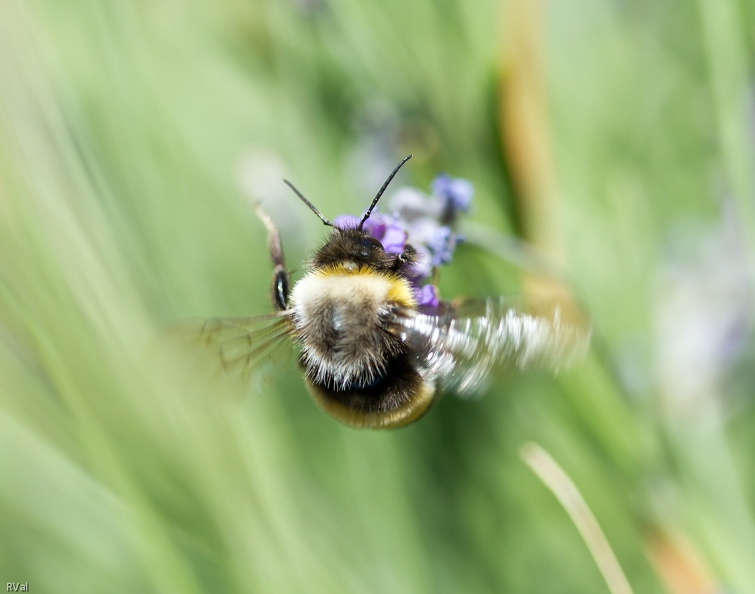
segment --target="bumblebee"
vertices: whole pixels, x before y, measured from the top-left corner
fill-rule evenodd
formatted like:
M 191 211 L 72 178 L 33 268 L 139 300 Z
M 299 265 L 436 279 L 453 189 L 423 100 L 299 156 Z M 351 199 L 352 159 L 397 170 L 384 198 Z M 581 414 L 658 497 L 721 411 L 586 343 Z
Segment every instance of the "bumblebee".
M 494 366 L 509 363 L 524 368 L 544 362 L 553 367 L 573 359 L 586 345 L 586 333 L 582 325 L 565 319 L 560 305 L 524 306 L 501 297 L 420 305 L 412 281 L 419 253 L 408 243 L 400 253 L 388 252 L 364 227 L 389 183 L 412 155 L 408 155 L 395 167 L 358 223 L 336 225 L 328 219 L 288 181 L 283 180 L 331 231 L 324 243 L 314 252 L 304 274 L 292 287 L 285 263 L 279 232 L 270 217 L 257 206 L 257 213 L 268 230 L 268 248 L 274 268 L 271 297 L 276 312 L 247 318 L 213 319 L 203 323 L 200 335 L 205 342 L 216 345 L 225 371 L 240 367 L 249 373 L 282 344 L 293 344 L 299 348 L 299 362 L 308 389 L 317 405 L 335 419 L 351 427 L 380 429 L 401 427 L 417 420 L 427 412 L 443 390 L 465 395 L 476 392 Z

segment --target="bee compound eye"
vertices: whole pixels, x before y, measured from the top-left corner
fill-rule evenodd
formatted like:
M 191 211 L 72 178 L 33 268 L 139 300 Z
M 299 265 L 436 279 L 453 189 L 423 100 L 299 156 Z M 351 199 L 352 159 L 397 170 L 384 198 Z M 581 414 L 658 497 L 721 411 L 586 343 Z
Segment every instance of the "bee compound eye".
M 373 237 L 366 237 L 362 239 L 362 245 L 367 247 L 371 247 L 375 249 L 382 249 L 382 245 L 379 240 Z
M 384 249 L 383 248 L 382 244 L 376 239 L 372 237 L 364 237 L 359 241 L 360 251 L 361 255 L 368 256 L 376 251 Z

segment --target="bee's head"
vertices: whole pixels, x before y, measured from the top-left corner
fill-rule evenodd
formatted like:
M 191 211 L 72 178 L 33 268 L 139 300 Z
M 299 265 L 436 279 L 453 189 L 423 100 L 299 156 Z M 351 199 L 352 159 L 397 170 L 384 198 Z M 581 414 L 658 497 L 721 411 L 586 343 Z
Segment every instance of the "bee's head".
M 315 253 L 312 259 L 312 264 L 315 268 L 342 265 L 349 267 L 352 263 L 356 267 L 372 267 L 381 270 L 390 269 L 394 264 L 397 254 L 388 254 L 379 240 L 371 236 L 369 232 L 359 228 L 344 228 L 334 227 L 333 231 L 323 245 Z
M 295 193 L 320 219 L 326 225 L 332 227 L 333 231 L 326 242 L 315 254 L 312 261 L 314 267 L 341 265 L 355 267 L 368 266 L 383 270 L 392 268 L 396 260 L 396 254 L 387 254 L 381 242 L 364 230 L 364 224 L 368 219 L 387 187 L 403 165 L 413 156 L 410 154 L 402 159 L 387 178 L 358 224 L 352 225 L 336 225 L 329 220 L 288 180 L 283 180 Z

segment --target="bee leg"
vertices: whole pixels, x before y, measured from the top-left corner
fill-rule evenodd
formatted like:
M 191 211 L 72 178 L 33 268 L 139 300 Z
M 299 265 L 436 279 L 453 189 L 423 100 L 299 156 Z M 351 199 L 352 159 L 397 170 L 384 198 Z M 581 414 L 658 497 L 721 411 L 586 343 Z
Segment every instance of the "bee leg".
M 290 287 L 289 275 L 285 268 L 285 263 L 279 231 L 270 217 L 265 212 L 258 203 L 255 208 L 256 213 L 265 226 L 268 232 L 268 249 L 274 268 L 271 296 L 274 307 L 281 311 L 286 310 L 288 306 Z
M 393 271 L 396 272 L 403 266 L 412 263 L 416 261 L 416 251 L 411 245 L 407 244 L 402 252 L 396 256 L 393 265 Z

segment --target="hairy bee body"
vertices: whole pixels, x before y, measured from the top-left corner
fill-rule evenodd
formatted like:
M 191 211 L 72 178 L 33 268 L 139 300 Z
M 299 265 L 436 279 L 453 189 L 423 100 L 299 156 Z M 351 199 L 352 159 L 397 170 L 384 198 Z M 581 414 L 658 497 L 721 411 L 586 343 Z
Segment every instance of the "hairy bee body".
M 309 378 L 318 383 L 336 389 L 344 389 L 350 385 L 370 385 L 386 370 L 386 358 L 400 354 L 404 346 L 400 338 L 391 332 L 387 323 L 390 315 L 399 307 L 410 308 L 415 305 L 406 281 L 395 275 L 386 275 L 364 267 L 352 270 L 339 266 L 309 273 L 295 285 L 291 299 L 296 337 L 302 348 L 301 360 Z
M 268 248 L 274 266 L 271 299 L 277 313 L 246 318 L 219 319 L 203 321 L 200 334 L 204 342 L 217 345 L 224 372 L 240 367 L 248 371 L 265 361 L 282 344 L 296 344 L 307 387 L 321 409 L 344 424 L 360 428 L 388 428 L 404 426 L 420 418 L 444 389 L 466 395 L 478 391 L 492 368 L 501 364 L 512 364 L 522 369 L 543 363 L 553 369 L 580 356 L 587 346 L 589 331 L 580 318 L 557 303 L 522 304 L 501 297 L 451 302 L 440 301 L 434 290 L 429 301 L 424 290 L 438 287 L 420 285 L 417 278 L 428 278 L 417 251 L 408 243 L 409 233 L 398 233 L 402 240 L 385 246 L 364 227 L 385 188 L 409 156 L 394 169 L 362 218 L 336 224 L 326 219 L 292 184 L 288 184 L 332 232 L 311 257 L 304 276 L 291 289 L 278 230 L 270 218 L 258 207 L 258 214 L 268 230 Z
M 376 270 L 374 266 L 358 265 L 350 259 L 311 271 L 295 285 L 290 299 L 295 330 L 293 334 L 301 349 L 300 364 L 304 370 L 307 384 L 318 405 L 332 416 L 352 426 L 395 427 L 412 421 L 427 410 L 436 393 L 435 383 L 425 378 L 412 363 L 410 350 L 393 323 L 398 311 L 415 308 L 416 304 L 408 281 L 397 273 Z

